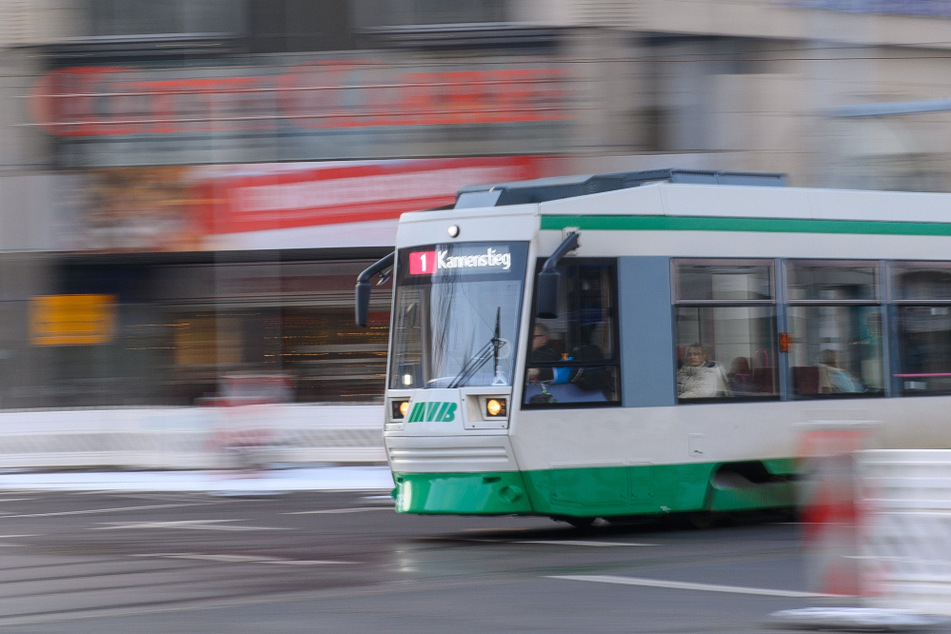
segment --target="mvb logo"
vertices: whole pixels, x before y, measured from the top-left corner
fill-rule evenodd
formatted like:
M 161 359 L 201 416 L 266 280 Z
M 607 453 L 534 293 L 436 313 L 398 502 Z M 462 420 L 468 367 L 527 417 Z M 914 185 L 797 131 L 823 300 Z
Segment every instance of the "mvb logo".
M 452 402 L 435 402 L 421 402 L 414 405 L 406 422 L 450 422 L 454 420 L 458 403 Z

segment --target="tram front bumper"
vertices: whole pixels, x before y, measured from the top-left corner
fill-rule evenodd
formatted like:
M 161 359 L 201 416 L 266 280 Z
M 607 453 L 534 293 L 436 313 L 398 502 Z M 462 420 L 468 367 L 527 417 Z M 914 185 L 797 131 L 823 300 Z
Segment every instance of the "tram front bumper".
M 527 496 L 521 474 L 517 472 L 496 472 L 492 473 L 394 473 L 396 510 L 401 513 L 426 514 L 469 514 L 502 515 L 532 513 L 533 509 Z

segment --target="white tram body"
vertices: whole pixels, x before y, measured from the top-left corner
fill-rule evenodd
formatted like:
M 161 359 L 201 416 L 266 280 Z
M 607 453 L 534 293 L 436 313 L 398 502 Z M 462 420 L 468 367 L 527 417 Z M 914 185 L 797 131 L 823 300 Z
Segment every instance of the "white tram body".
M 384 438 L 399 511 L 408 513 L 539 514 L 575 521 L 672 512 L 723 511 L 790 506 L 804 430 L 816 423 L 868 426 L 870 446 L 890 448 L 950 448 L 951 432 L 951 194 L 787 188 L 778 175 L 658 170 L 467 188 L 459 193 L 455 208 L 407 213 L 400 220 L 394 257 L 364 272 L 361 283 L 392 265 L 395 273 Z M 539 338 L 549 345 L 532 351 Z

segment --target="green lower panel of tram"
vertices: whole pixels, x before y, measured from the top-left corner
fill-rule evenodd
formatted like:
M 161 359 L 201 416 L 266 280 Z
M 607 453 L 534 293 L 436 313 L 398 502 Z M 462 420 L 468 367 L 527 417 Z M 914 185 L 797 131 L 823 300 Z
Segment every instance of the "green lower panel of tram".
M 394 473 L 396 505 L 397 512 L 420 514 L 483 514 L 487 515 L 528 514 L 576 517 L 602 517 L 695 511 L 736 511 L 794 506 L 793 458 L 737 463 L 713 463 L 558 469 L 518 472 L 468 473 Z
M 516 514 L 529 514 L 534 512 L 526 491 L 521 472 L 498 472 L 491 473 L 394 474 L 396 506 L 397 512 L 421 514 L 482 514 L 493 515 Z

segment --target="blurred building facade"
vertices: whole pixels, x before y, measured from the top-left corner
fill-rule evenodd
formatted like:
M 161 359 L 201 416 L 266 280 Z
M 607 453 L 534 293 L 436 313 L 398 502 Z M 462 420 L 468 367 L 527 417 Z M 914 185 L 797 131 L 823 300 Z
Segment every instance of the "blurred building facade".
M 461 185 L 561 174 L 671 166 L 785 172 L 795 185 L 924 190 L 951 189 L 950 127 L 951 4 L 937 0 L 909 3 L 874 0 L 646 0 L 635 2 L 575 0 L 485 0 L 461 3 L 427 0 L 0 0 L 0 261 L 0 408 L 192 405 L 218 394 L 224 377 L 255 376 L 287 382 L 289 399 L 298 402 L 374 402 L 382 393 L 388 311 L 381 292 L 368 330 L 352 327 L 352 287 L 358 271 L 388 251 L 399 212 L 448 204 Z

